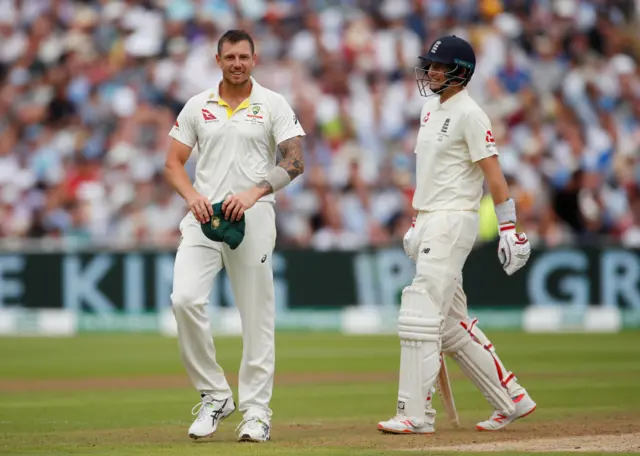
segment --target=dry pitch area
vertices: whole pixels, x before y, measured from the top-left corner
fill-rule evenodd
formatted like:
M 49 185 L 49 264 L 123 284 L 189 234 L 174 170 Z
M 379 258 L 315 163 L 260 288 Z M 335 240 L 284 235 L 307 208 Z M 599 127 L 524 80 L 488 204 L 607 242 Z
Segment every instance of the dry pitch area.
M 333 334 L 280 334 L 277 341 L 277 375 L 273 403 L 273 441 L 262 445 L 237 443 L 233 432 L 241 417 L 237 413 L 223 423 L 214 438 L 200 443 L 190 442 L 185 433 L 191 421 L 190 409 L 197 401 L 179 362 L 176 341 L 155 336 L 105 335 L 56 340 L 15 338 L 0 340 L 0 455 L 61 455 L 65 454 L 138 455 L 175 454 L 188 455 L 341 455 L 483 454 L 487 452 L 565 454 L 588 451 L 592 454 L 640 454 L 640 334 L 596 335 L 530 335 L 515 333 L 491 333 L 492 339 L 508 367 L 514 370 L 539 404 L 537 412 L 499 433 L 481 433 L 474 430 L 474 422 L 486 418 L 491 410 L 480 395 L 450 361 L 453 387 L 463 427 L 453 430 L 440 412 L 436 436 L 393 436 L 379 434 L 375 428 L 377 421 L 390 417 L 394 411 L 399 346 L 395 337 L 350 337 Z M 240 339 L 227 338 L 217 341 L 219 359 L 234 387 L 241 345 Z

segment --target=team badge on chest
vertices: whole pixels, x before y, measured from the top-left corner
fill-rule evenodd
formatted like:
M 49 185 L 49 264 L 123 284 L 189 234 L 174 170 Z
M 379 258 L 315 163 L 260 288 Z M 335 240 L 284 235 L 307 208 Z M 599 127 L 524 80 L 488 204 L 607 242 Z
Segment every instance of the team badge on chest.
M 259 119 L 263 119 L 263 117 L 260 106 L 252 106 L 250 109 L 250 114 L 247 114 L 247 117 L 252 118 Z
M 451 118 L 447 117 L 441 129 L 441 133 L 447 133 L 449 128 Z
M 245 121 L 246 121 L 253 125 L 263 125 L 265 121 L 264 116 L 265 111 L 263 110 L 261 106 L 257 105 L 250 106 L 246 115 Z
M 449 127 L 450 127 L 451 118 L 447 117 L 444 122 L 441 128 L 438 138 L 438 142 L 443 142 L 444 138 L 448 136 Z

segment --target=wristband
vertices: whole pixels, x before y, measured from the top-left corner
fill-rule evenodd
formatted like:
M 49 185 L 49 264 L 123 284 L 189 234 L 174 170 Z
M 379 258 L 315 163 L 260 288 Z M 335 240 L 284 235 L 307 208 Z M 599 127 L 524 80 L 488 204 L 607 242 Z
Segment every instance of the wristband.
M 509 223 L 509 222 L 515 225 L 517 221 L 515 203 L 512 199 L 508 199 L 508 200 L 502 203 L 495 206 L 495 211 L 499 224 Z
M 267 175 L 266 180 L 271 186 L 274 192 L 274 193 L 283 188 L 287 186 L 291 181 L 290 177 L 286 170 L 279 166 L 275 166 L 274 168 L 269 171 Z

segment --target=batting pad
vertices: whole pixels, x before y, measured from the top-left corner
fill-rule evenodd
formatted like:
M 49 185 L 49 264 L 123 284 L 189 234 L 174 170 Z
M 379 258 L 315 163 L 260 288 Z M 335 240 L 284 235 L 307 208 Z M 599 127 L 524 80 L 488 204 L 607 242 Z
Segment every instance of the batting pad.
M 425 398 L 423 391 L 428 391 L 434 386 L 440 365 L 439 359 L 440 349 L 440 331 L 442 319 L 439 309 L 429 294 L 423 289 L 410 286 L 403 290 L 402 299 L 398 322 L 398 332 L 401 344 L 401 356 L 398 401 L 398 412 L 410 418 L 415 426 L 424 425 L 425 409 Z
M 494 360 L 494 363 L 503 386 L 507 388 L 509 395 L 513 397 L 522 392 L 522 388 L 518 383 L 514 374 L 506 369 L 496 352 L 495 348 L 487 337 L 477 324 L 478 320 L 467 321 L 465 323 L 467 331 L 471 336 L 477 342 L 490 352 Z
M 510 415 L 515 412 L 515 406 L 506 387 L 503 383 L 502 372 L 488 346 L 484 346 L 468 332 L 465 325 L 448 316 L 445 326 L 442 344 L 442 351 L 451 355 L 461 369 L 477 387 L 494 409 L 506 415 Z
M 425 397 L 425 423 L 429 425 L 434 426 L 435 425 L 436 411 L 433 407 L 432 402 L 436 392 L 435 384 L 431 388 L 425 389 L 423 384 L 423 394 Z

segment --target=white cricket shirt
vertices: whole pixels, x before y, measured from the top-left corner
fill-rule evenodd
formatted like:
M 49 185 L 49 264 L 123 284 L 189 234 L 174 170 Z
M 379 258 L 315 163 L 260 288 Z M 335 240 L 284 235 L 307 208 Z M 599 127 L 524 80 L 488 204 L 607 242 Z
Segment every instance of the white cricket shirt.
M 415 150 L 417 163 L 416 178 L 416 188 L 413 199 L 413 208 L 420 211 L 454 210 L 459 211 L 478 211 L 483 191 L 484 175 L 477 162 L 498 153 L 491 130 L 490 120 L 486 114 L 469 95 L 465 88 L 441 104 L 438 96 L 434 97 L 426 102 L 422 110 L 419 133 Z
M 261 86 L 251 77 L 253 85 L 250 96 L 233 111 L 225 101 L 220 98 L 218 87 L 199 93 L 187 101 L 169 134 L 173 138 L 190 147 L 197 146 L 198 154 L 196 165 L 194 188 L 213 203 L 221 201 L 230 194 L 235 194 L 249 189 L 266 178 L 269 171 L 276 166 L 277 145 L 289 138 L 306 135 L 292 109 L 283 96 Z M 274 193 L 263 197 L 260 201 L 275 202 Z

